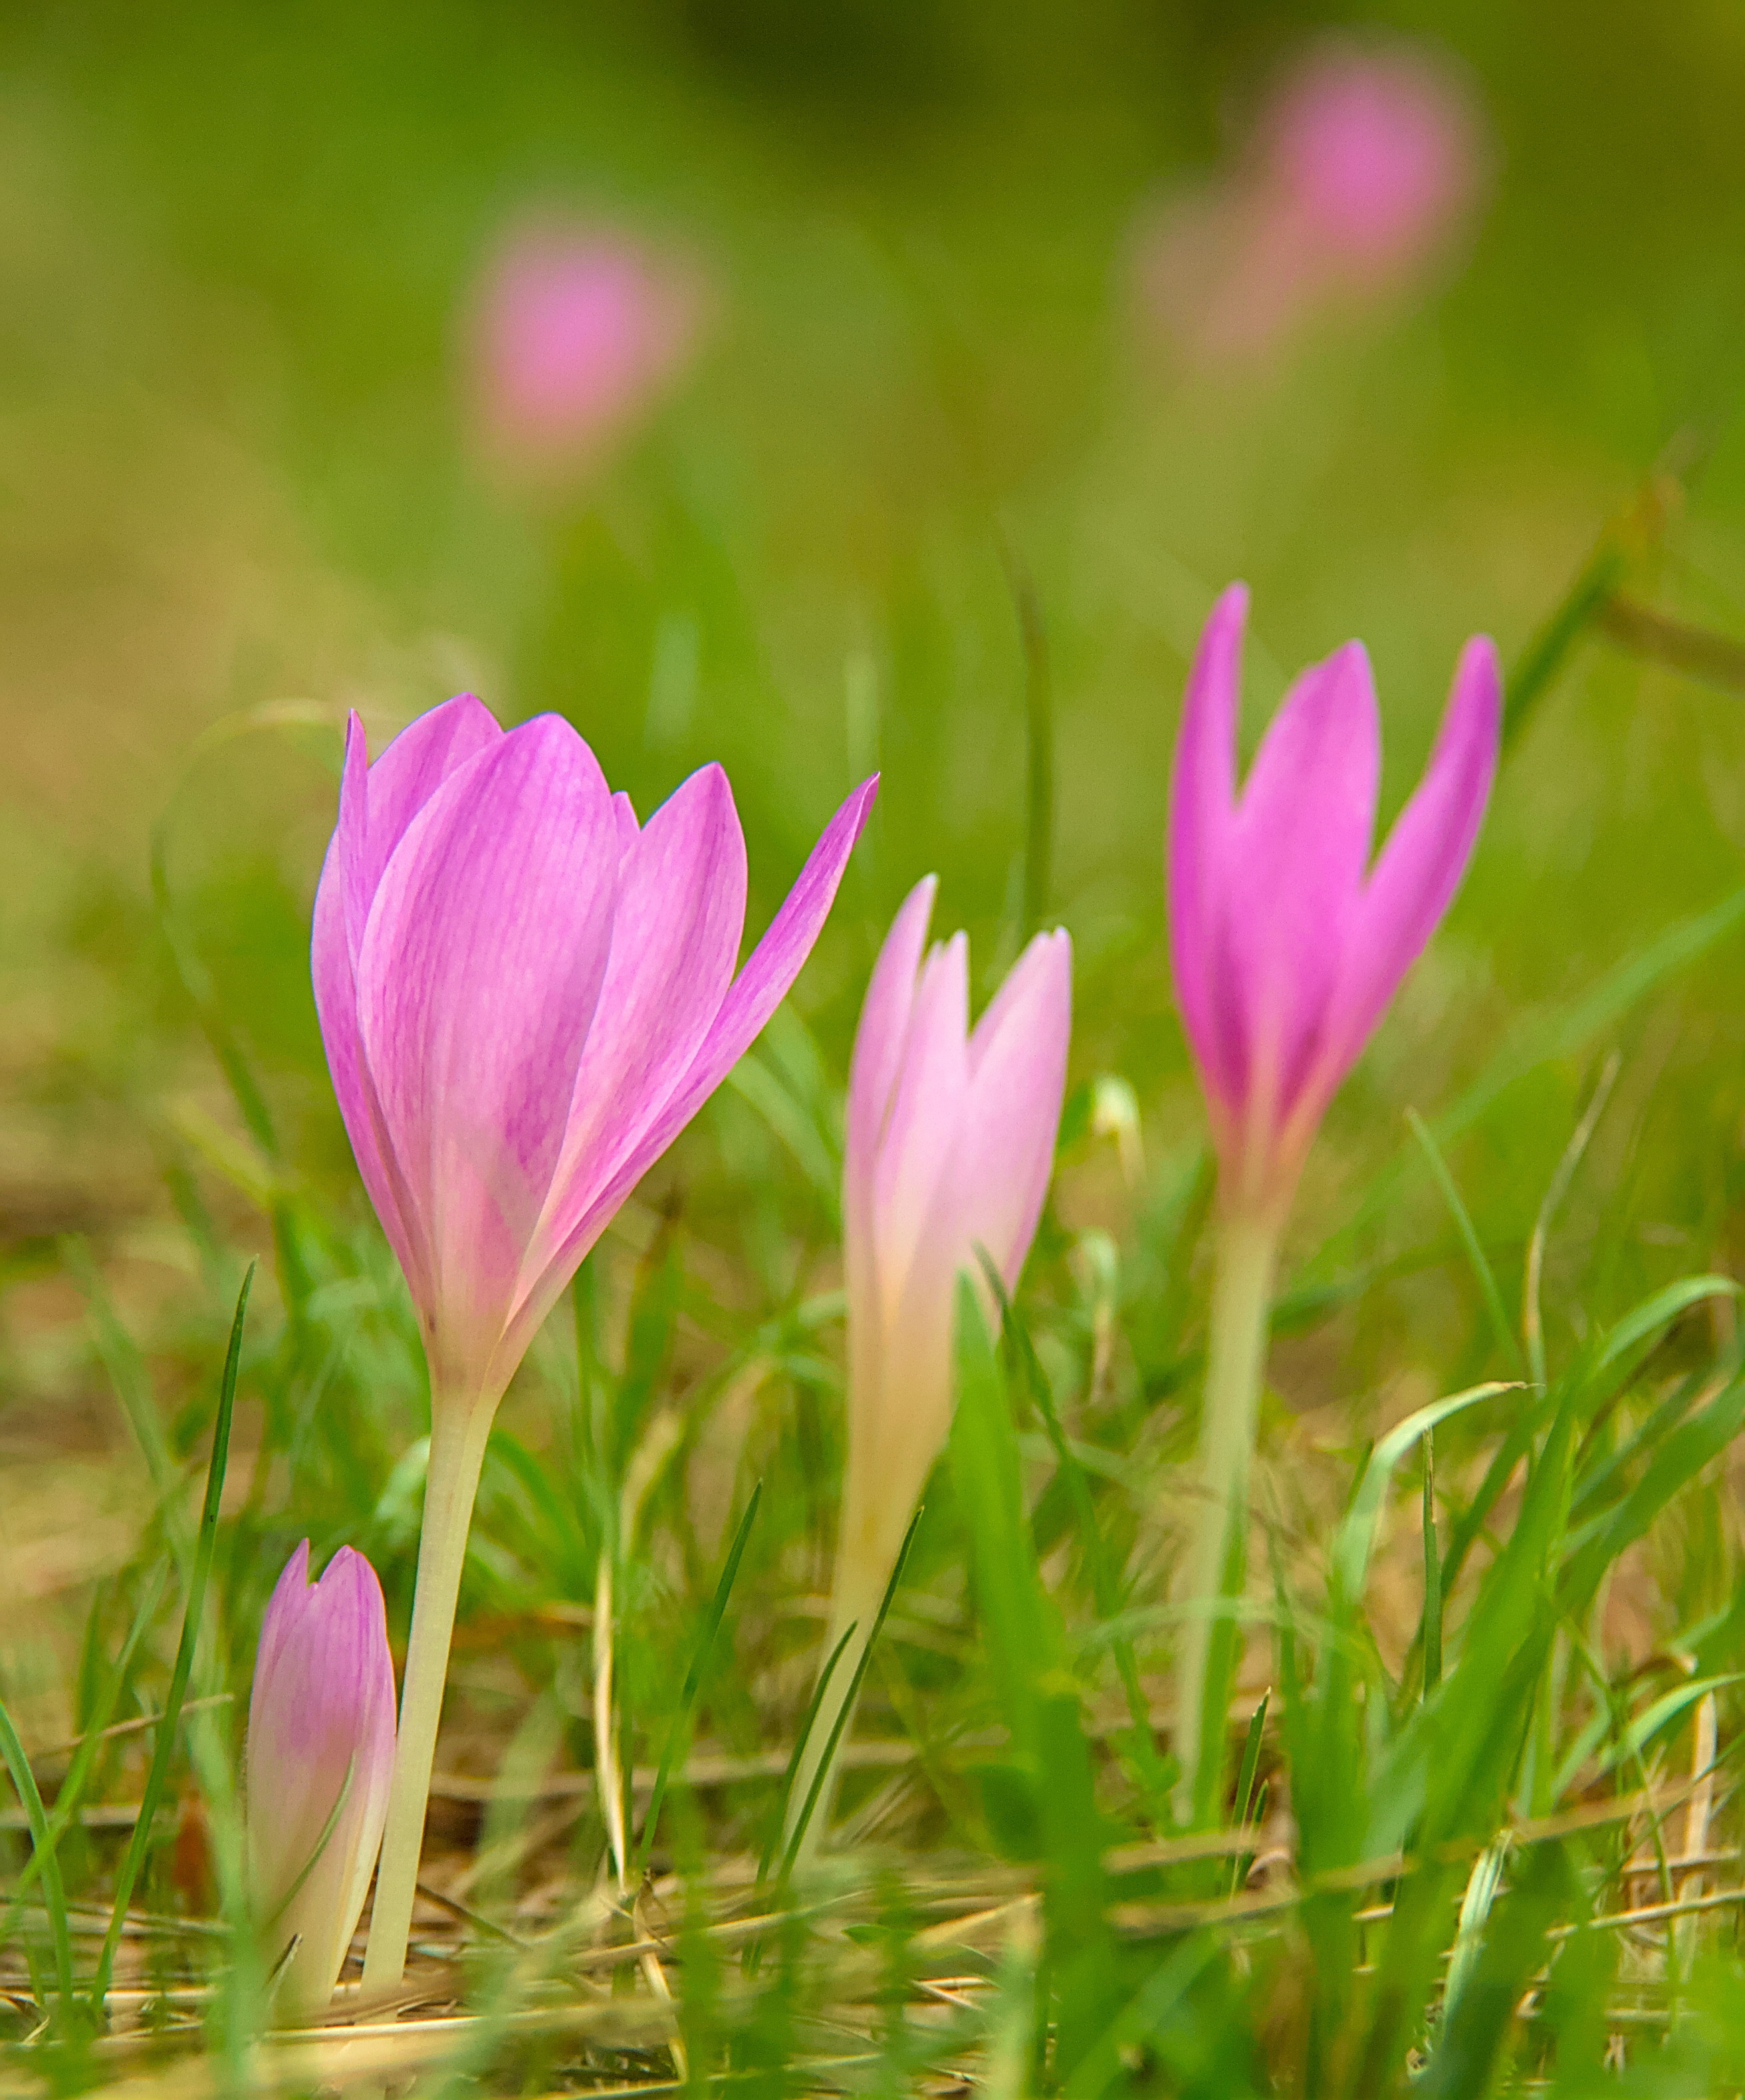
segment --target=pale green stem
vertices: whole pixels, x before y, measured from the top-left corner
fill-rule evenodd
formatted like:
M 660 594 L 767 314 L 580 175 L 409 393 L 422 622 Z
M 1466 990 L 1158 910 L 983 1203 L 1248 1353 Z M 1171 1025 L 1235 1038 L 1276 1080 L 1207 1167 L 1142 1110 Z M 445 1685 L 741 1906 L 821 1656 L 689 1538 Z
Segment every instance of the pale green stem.
M 1196 1472 L 1196 1502 L 1180 1599 L 1188 1608 L 1177 1675 L 1175 1748 L 1182 1773 L 1176 1798 L 1178 1815 L 1189 1822 L 1223 1755 L 1223 1715 L 1205 1711 L 1208 1668 L 1222 1600 L 1240 1593 L 1248 1514 L 1248 1479 L 1267 1351 L 1270 1305 L 1276 1262 L 1279 1222 L 1270 1212 L 1246 1211 L 1223 1215 L 1219 1223 L 1206 1379 Z
M 403 1679 L 394 1764 L 362 1982 L 366 1994 L 393 1991 L 403 1978 L 415 1899 L 430 1781 L 467 1536 L 494 1408 L 485 1401 L 433 1395 L 432 1426 L 414 1606 Z

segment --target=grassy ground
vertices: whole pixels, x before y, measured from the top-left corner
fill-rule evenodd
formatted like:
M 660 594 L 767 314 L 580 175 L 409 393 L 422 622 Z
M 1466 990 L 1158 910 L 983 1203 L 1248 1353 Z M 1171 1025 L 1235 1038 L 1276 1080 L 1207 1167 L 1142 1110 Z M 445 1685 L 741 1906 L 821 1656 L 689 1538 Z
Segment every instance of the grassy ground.
M 1452 47 L 1482 88 L 1495 132 L 1490 203 L 1466 253 L 1410 309 L 1331 320 L 1260 368 L 1193 377 L 1135 336 L 1126 286 L 1129 229 L 1144 204 L 1212 161 L 1309 10 L 18 8 L 0 25 L 0 1691 L 55 1813 L 77 1974 L 88 1983 L 162 1711 L 196 1561 L 226 1338 L 246 1261 L 258 1256 L 199 1647 L 143 1873 L 121 1941 L 111 2034 L 57 2013 L 56 1945 L 15 1809 L 0 1952 L 7 2085 L 1382 2093 L 1735 2089 L 1745 2080 L 1734 1750 L 1745 1593 L 1732 1452 L 1745 1157 L 1745 709 L 1722 662 L 1705 682 L 1591 620 L 1532 689 L 1470 883 L 1338 1103 L 1311 1167 L 1289 1246 L 1257 1489 L 1254 1621 L 1232 1744 L 1253 1743 L 1254 1784 L 1213 1843 L 1170 1834 L 1156 1756 L 1166 1748 L 1180 1461 L 1193 1444 L 1208 1252 L 1201 1116 L 1168 990 L 1159 879 L 1167 761 L 1187 652 L 1214 591 L 1253 584 L 1257 723 L 1299 663 L 1359 633 L 1375 655 L 1389 741 L 1384 800 L 1416 776 L 1460 640 L 1483 628 L 1518 667 L 1611 520 L 1629 599 L 1708 631 L 1745 635 L 1739 165 L 1745 42 L 1725 11 L 1383 10 Z M 259 1614 L 291 1547 L 352 1543 L 381 1571 L 397 1639 L 409 1602 L 426 1416 L 422 1362 L 392 1260 L 359 1190 L 327 1083 L 306 986 L 308 898 L 331 819 L 346 706 L 386 730 L 463 684 L 509 717 L 557 707 L 645 811 L 696 763 L 729 765 L 745 822 L 760 924 L 857 768 L 876 758 L 880 810 L 794 1001 L 592 1257 L 505 1405 L 473 1535 L 407 2020 L 247 2055 L 261 1980 L 235 1945 L 234 1767 Z M 857 1724 L 842 1845 L 815 1886 L 757 1873 L 804 1712 L 826 1590 L 843 1420 L 836 1184 L 847 1046 L 878 938 L 929 867 L 987 985 L 1012 954 L 1024 891 L 1028 701 L 1012 574 L 1029 579 L 1046 631 L 1055 757 L 1048 904 L 1078 957 L 1071 1103 L 1059 1177 L 1020 1308 L 1034 1360 L 972 1352 L 952 1456 L 932 1489 Z M 456 344 L 470 276 L 496 227 L 528 200 L 569 201 L 681 244 L 715 288 L 706 351 L 686 388 L 584 488 L 539 501 L 494 483 L 469 445 Z M 598 1895 L 605 1829 L 592 1774 L 601 1516 L 615 1500 L 631 1543 L 611 1632 L 631 1796 L 686 1742 L 632 1916 Z M 735 1528 L 762 1485 L 719 1641 L 692 1705 L 678 1696 Z M 1439 1396 L 1505 1381 L 1384 1469 L 1386 1432 Z M 1124 1081 L 1140 1121 L 1124 1149 L 1094 1106 Z

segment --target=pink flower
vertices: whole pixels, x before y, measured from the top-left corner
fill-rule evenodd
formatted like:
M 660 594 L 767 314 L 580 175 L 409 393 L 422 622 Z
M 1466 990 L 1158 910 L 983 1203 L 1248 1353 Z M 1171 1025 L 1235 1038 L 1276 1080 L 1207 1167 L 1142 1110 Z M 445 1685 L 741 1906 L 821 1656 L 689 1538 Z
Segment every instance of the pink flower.
M 297 1547 L 275 1586 L 263 1621 L 250 1701 L 246 1752 L 248 1844 L 253 1899 L 273 1961 L 297 1940 L 279 1983 L 277 2003 L 296 2019 L 313 2017 L 330 2001 L 374 1871 L 384 1824 L 395 1746 L 395 1689 L 381 1587 L 368 1561 L 348 1547 L 338 1550 L 316 1585 L 308 1582 L 308 1541 Z
M 1408 287 L 1434 261 L 1470 213 L 1481 185 L 1484 155 L 1481 127 L 1465 84 L 1449 65 L 1411 46 L 1373 48 L 1334 40 L 1311 50 L 1284 79 L 1262 112 L 1246 165 L 1167 213 L 1140 247 L 1141 297 L 1157 320 L 1203 361 L 1266 350 L 1286 336 L 1311 312 L 1342 295 L 1378 300 Z
M 535 225 L 510 236 L 487 268 L 477 302 L 472 349 L 478 412 L 487 448 L 514 472 L 539 479 L 561 476 L 589 464 L 614 438 L 641 418 L 681 372 L 694 347 L 698 311 L 694 289 L 683 271 L 622 233 Z
M 1182 1019 L 1208 1101 L 1227 1207 L 1281 1215 L 1322 1114 L 1452 898 L 1477 840 L 1496 763 L 1502 690 L 1496 651 L 1488 638 L 1474 638 L 1462 651 L 1443 721 L 1426 773 L 1371 867 L 1380 752 L 1377 704 L 1366 652 L 1353 642 L 1298 678 L 1267 732 L 1239 796 L 1235 786 L 1235 743 L 1246 589 L 1234 585 L 1215 605 L 1189 678 L 1172 780 L 1168 863 L 1170 955 Z
M 897 915 L 875 967 L 861 1017 L 850 1074 L 844 1190 L 850 1440 L 839 1562 L 839 1638 L 848 1621 L 875 1609 L 920 1490 L 948 1433 L 951 1414 L 954 1314 L 960 1271 L 988 1297 L 976 1249 L 985 1249 L 1009 1290 L 1014 1289 L 1033 1237 L 1051 1176 L 1064 1082 L 1071 1017 L 1071 941 L 1061 929 L 1035 937 L 972 1031 L 968 1026 L 967 942 L 963 933 L 923 954 L 937 884 L 931 876 L 914 889 Z
M 717 765 L 702 768 L 640 827 L 627 796 L 612 794 L 589 748 L 566 721 L 542 716 L 506 734 L 476 698 L 463 694 L 414 721 L 368 766 L 362 723 L 350 721 L 338 821 L 317 892 L 311 953 L 316 1001 L 333 1083 L 363 1178 L 421 1315 L 435 1400 L 494 1406 L 545 1313 L 638 1180 L 677 1136 L 762 1028 L 810 953 L 876 788 L 869 780 L 836 813 L 765 938 L 735 977 L 747 895 L 745 846 L 726 776 Z

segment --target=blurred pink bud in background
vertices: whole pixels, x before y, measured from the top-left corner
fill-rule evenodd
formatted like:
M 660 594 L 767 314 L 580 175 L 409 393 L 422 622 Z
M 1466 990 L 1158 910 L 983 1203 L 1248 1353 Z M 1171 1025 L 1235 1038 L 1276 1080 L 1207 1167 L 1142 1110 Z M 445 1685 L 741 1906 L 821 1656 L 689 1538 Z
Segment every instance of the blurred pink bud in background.
M 1220 1194 L 1227 1211 L 1280 1219 L 1324 1112 L 1454 897 L 1477 840 L 1496 765 L 1502 684 L 1493 643 L 1477 636 L 1463 648 L 1440 730 L 1424 775 L 1371 865 L 1381 753 L 1377 699 L 1366 651 L 1351 642 L 1296 680 L 1266 732 L 1239 794 L 1236 779 L 1236 743 L 1247 589 L 1238 584 L 1223 593 L 1209 619 L 1188 681 L 1172 778 L 1167 867 L 1171 966 L 1184 1029 L 1201 1076 L 1220 1158 Z
M 486 449 L 504 470 L 527 479 L 561 479 L 593 464 L 618 439 L 642 419 L 680 375 L 694 350 L 701 303 L 692 274 L 623 232 L 533 224 L 509 234 L 483 271 L 474 314 L 472 355 L 477 412 Z
M 1454 65 L 1422 46 L 1362 45 L 1335 40 L 1311 48 L 1280 81 L 1261 111 L 1243 162 L 1206 188 L 1166 208 L 1141 236 L 1137 254 L 1139 300 L 1149 320 L 1199 360 L 1264 351 L 1285 338 L 1315 311 L 1341 298 L 1377 302 L 1405 294 L 1437 263 L 1472 212 L 1483 186 L 1487 156 L 1483 126 L 1470 86 Z
M 369 1886 L 383 1830 L 395 1748 L 395 1688 L 381 1587 L 369 1562 L 349 1547 L 337 1551 L 317 1584 L 309 1583 L 307 1540 L 295 1551 L 275 1586 L 264 1617 L 250 1700 L 246 1753 L 246 1816 L 252 1891 L 270 1959 L 276 1962 L 297 1940 L 278 1983 L 277 2005 L 295 2020 L 315 2017 L 330 2001 Z

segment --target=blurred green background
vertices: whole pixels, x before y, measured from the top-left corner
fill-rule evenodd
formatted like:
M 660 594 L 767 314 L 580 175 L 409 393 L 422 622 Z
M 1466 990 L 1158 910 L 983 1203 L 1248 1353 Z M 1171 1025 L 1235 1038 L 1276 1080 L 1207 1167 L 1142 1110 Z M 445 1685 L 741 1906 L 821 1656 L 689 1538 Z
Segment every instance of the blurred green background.
M 1373 650 L 1386 726 L 1386 811 L 1417 776 L 1462 638 L 1486 629 L 1515 660 L 1675 433 L 1696 429 L 1704 461 L 1629 589 L 1668 613 L 1745 636 L 1745 15 L 1725 4 L 1315 7 L 695 0 L 571 7 L 11 7 L 0 24 L 0 1427 L 111 1425 L 60 1238 L 86 1233 L 144 1327 L 187 1301 L 223 1303 L 176 1209 L 265 1244 L 246 1195 L 252 1155 L 152 903 L 148 861 L 154 825 L 175 919 L 275 1113 L 290 1171 L 363 1215 L 321 1063 L 305 967 L 308 903 L 333 808 L 338 722 L 359 706 L 374 739 L 464 685 L 508 718 L 562 708 L 645 812 L 698 762 L 725 761 L 746 822 L 759 926 L 859 767 L 883 766 L 880 809 L 798 999 L 839 1074 L 874 943 L 912 880 L 939 868 L 944 925 L 969 924 L 983 977 L 1011 953 L 1024 833 L 1026 675 L 1011 570 L 1032 581 L 1051 662 L 1058 793 L 1050 908 L 1072 928 L 1081 964 L 1074 1080 L 1121 1073 L 1143 1109 L 1148 1177 L 1126 1190 L 1086 1140 L 1060 1209 L 1126 1242 L 1178 1193 L 1201 1124 L 1168 987 L 1160 872 L 1169 757 L 1186 660 L 1214 592 L 1238 574 L 1254 586 L 1251 725 L 1298 665 L 1358 633 Z M 1350 1216 L 1364 1175 L 1539 1017 L 1549 1030 L 1604 973 L 1745 882 L 1745 703 L 1586 638 L 1513 749 L 1467 890 L 1335 1113 L 1295 1229 L 1302 1255 Z M 1329 29 L 1414 40 L 1465 71 L 1489 135 L 1488 185 L 1462 236 L 1408 293 L 1318 316 L 1264 358 L 1195 367 L 1147 333 L 1132 293 L 1135 227 L 1232 161 L 1268 81 Z M 1585 1215 L 1558 1258 L 1604 1296 L 1725 1256 L 1741 1193 L 1745 952 L 1735 932 L 1498 1096 L 1452 1154 L 1487 1242 L 1519 1248 L 1597 1055 L 1626 1053 Z M 684 255 L 707 289 L 706 326 L 684 378 L 585 474 L 534 492 L 487 470 L 470 435 L 464 346 L 470 289 L 502 229 L 535 210 L 619 225 Z M 1448 1281 L 1377 1297 L 1371 1321 L 1277 1371 L 1305 1405 L 1467 1330 Z M 1426 1181 L 1376 1259 L 1448 1227 Z M 196 748 L 202 730 L 261 708 L 268 720 Z

